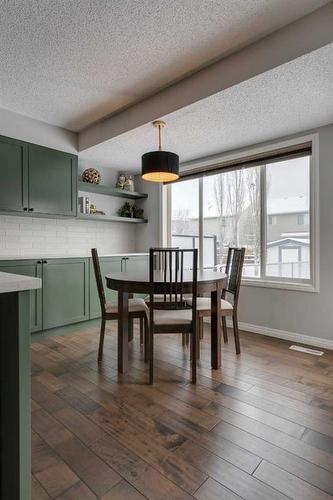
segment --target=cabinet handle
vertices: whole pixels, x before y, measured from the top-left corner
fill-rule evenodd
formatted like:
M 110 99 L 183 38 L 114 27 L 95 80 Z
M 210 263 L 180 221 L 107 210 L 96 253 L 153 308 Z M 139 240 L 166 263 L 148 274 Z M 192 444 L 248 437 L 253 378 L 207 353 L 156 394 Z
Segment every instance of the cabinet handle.
M 29 208 L 28 211 L 30 212 L 34 211 L 34 208 Z
M 28 211 L 28 208 L 27 207 L 23 207 L 23 211 Z
M 42 264 L 42 262 L 43 261 L 39 260 L 38 259 L 37 264 Z
M 43 260 L 42 262 L 43 264 L 47 264 L 49 262 L 47 260 Z

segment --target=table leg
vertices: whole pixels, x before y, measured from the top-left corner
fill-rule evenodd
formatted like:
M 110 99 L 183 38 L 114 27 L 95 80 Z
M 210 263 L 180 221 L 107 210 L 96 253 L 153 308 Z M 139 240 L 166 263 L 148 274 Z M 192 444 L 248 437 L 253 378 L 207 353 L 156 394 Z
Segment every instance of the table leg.
M 126 373 L 128 366 L 128 327 L 129 323 L 128 312 L 128 292 L 124 292 L 118 291 L 118 312 L 119 316 L 118 323 L 118 371 L 121 373 Z
M 221 366 L 221 286 L 218 282 L 215 290 L 211 292 L 211 365 L 213 369 L 219 369 Z

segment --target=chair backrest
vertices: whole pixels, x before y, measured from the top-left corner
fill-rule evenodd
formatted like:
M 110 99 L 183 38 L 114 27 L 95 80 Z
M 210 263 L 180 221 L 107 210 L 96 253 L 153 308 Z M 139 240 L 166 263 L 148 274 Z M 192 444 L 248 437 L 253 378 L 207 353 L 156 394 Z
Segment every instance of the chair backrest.
M 238 248 L 230 247 L 228 250 L 227 260 L 225 270 L 226 275 L 227 273 L 227 284 L 223 291 L 223 296 L 226 293 L 232 294 L 234 301 L 234 305 L 237 305 L 238 301 L 240 287 L 243 267 L 245 251 L 245 248 Z
M 100 303 L 101 307 L 102 313 L 105 313 L 105 306 L 106 302 L 104 290 L 103 282 L 101 274 L 99 259 L 97 249 L 93 248 L 91 251 L 92 258 L 95 276 L 98 293 Z
M 196 311 L 197 283 L 198 249 L 163 248 L 150 248 L 149 269 L 150 291 L 150 307 L 152 310 L 157 309 L 167 309 L 171 310 L 188 309 Z M 191 269 L 184 269 L 184 255 L 191 257 Z M 192 293 L 193 298 L 191 307 L 186 303 L 185 294 Z M 155 301 L 154 297 L 155 293 L 159 295 L 159 299 Z M 155 270 L 156 261 L 159 264 Z

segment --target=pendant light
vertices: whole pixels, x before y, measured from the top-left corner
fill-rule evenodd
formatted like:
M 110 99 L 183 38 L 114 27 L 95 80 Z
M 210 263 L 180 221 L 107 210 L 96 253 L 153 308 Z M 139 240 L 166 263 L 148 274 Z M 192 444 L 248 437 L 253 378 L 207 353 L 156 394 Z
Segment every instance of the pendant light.
M 179 177 L 179 156 L 174 153 L 166 151 L 162 151 L 161 136 L 161 130 L 166 126 L 165 122 L 159 120 L 152 123 L 154 127 L 158 128 L 159 138 L 159 146 L 158 151 L 154 151 L 148 152 L 142 155 L 142 178 L 145 180 L 155 182 L 169 182 L 177 180 Z

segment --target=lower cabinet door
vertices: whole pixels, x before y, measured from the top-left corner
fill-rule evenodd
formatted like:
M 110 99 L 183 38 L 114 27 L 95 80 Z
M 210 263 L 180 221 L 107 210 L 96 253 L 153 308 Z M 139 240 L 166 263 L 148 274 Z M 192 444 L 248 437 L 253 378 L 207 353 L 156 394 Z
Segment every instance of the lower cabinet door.
M 0 261 L 0 271 L 3 272 L 34 277 L 42 278 L 42 264 L 38 263 L 34 260 L 14 260 L 10 261 Z M 30 290 L 30 332 L 34 332 L 42 330 L 42 289 Z
M 115 272 L 121 272 L 122 264 L 122 259 L 113 257 L 100 257 L 99 259 L 103 283 L 106 302 L 117 302 L 118 296 L 116 291 L 108 289 L 105 282 L 105 275 Z M 92 259 L 90 259 L 90 285 L 89 289 L 90 303 L 90 319 L 97 318 L 101 316 L 101 308 L 96 284 L 96 280 L 93 266 Z
M 125 271 L 129 273 L 133 272 L 146 273 L 147 277 L 148 280 L 149 278 L 149 255 L 131 256 L 130 255 L 126 257 Z M 144 293 L 145 294 L 135 294 L 135 297 L 144 298 L 148 295 Z
M 74 259 L 51 259 L 43 262 L 43 329 L 47 329 L 56 327 L 89 319 L 89 258 L 76 258 Z

